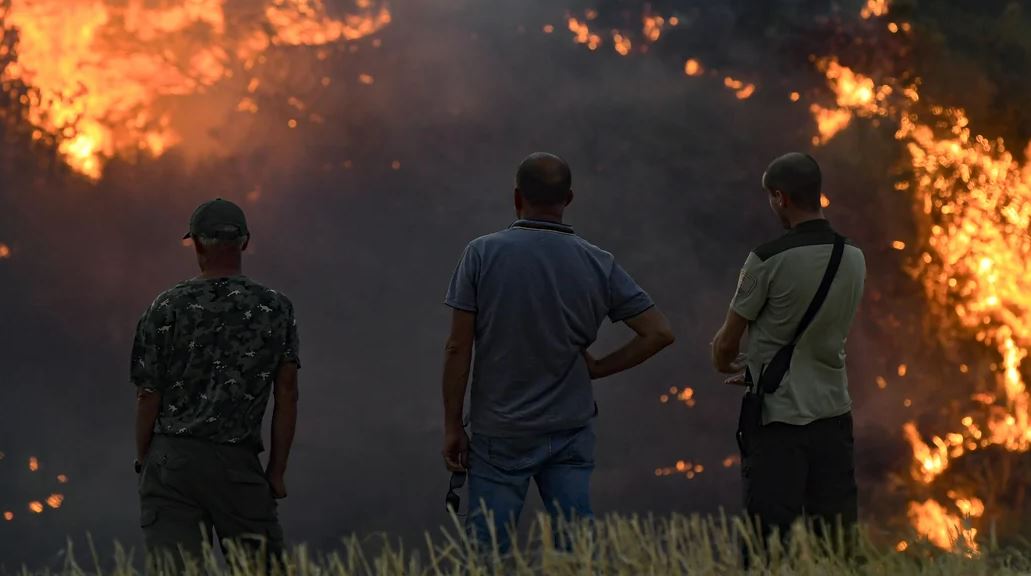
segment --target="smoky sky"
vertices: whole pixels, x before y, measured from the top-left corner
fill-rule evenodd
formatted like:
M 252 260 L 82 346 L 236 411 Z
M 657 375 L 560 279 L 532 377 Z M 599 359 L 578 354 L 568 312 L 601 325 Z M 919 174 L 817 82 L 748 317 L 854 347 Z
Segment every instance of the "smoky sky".
M 317 63 L 310 48 L 280 53 L 282 80 L 263 96 L 263 112 L 245 122 L 230 114 L 206 136 L 235 143 L 218 155 L 196 157 L 173 151 L 161 159 L 112 163 L 98 185 L 75 178 L 8 126 L 0 170 L 0 238 L 14 253 L 0 264 L 0 484 L 0 510 L 15 510 L 16 521 L 0 524 L 0 565 L 56 563 L 68 536 L 81 544 L 88 531 L 106 556 L 114 540 L 140 548 L 132 426 L 134 392 L 128 382 L 128 358 L 134 322 L 158 292 L 196 273 L 193 253 L 178 242 L 194 205 L 219 194 L 244 204 L 255 240 L 245 262 L 247 274 L 289 295 L 297 310 L 304 363 L 299 426 L 281 513 L 288 540 L 328 549 L 345 535 L 384 532 L 414 540 L 445 522 L 442 503 L 448 479 L 439 455 L 443 424 L 439 382 L 449 313 L 441 302 L 451 273 L 466 242 L 511 223 L 514 168 L 527 153 L 542 149 L 567 157 L 573 169 L 576 198 L 567 219 L 582 236 L 612 252 L 672 320 L 678 343 L 639 369 L 596 383 L 599 444 L 593 490 L 597 512 L 710 512 L 739 509 L 739 469 L 721 466 L 732 453 L 738 391 L 722 388 L 708 361 L 708 344 L 724 315 L 740 267 L 751 248 L 780 232 L 758 183 L 767 160 L 788 150 L 809 150 L 813 127 L 805 108 L 786 99 L 788 90 L 819 91 L 804 45 L 820 38 L 819 22 L 856 8 L 789 0 L 761 5 L 691 1 L 652 4 L 658 11 L 683 13 L 685 24 L 648 53 L 622 58 L 606 48 L 594 53 L 572 42 L 563 15 L 589 6 L 537 2 L 477 3 L 471 0 L 396 1 L 380 48 L 361 40 L 358 50 Z M 899 468 L 901 398 L 916 391 L 873 392 L 872 380 L 905 357 L 925 358 L 910 334 L 920 334 L 919 295 L 888 242 L 913 235 L 907 199 L 890 190 L 898 150 L 883 128 L 859 126 L 814 153 L 823 165 L 832 221 L 865 249 L 871 271 L 865 303 L 848 345 L 865 489 L 883 485 L 887 470 Z M 330 74 L 332 87 L 303 96 L 326 120 L 288 129 L 290 78 Z M 682 66 L 689 55 L 760 85 L 752 99 L 739 102 L 718 77 L 685 78 Z M 640 3 L 602 2 L 600 19 L 639 21 Z M 654 470 L 683 459 L 706 466 L 697 478 L 655 477 Z M 66 494 L 64 507 L 35 517 L 25 504 L 55 491 Z M 672 386 L 695 389 L 696 407 L 658 401 Z M 629 334 L 623 326 L 605 326 L 595 351 L 610 350 Z M 24 463 L 38 456 L 43 469 L 31 474 Z M 355 81 L 364 72 L 376 78 L 371 86 Z M 66 487 L 52 480 L 58 472 L 70 476 Z M 813 30 L 795 43 L 803 23 Z

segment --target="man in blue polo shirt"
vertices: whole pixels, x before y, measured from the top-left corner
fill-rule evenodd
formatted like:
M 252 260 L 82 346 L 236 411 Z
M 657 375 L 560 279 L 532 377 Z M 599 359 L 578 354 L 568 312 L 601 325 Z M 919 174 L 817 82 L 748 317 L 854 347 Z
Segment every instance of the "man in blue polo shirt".
M 581 518 L 592 516 L 588 489 L 594 465 L 594 434 L 592 421 L 596 413 L 591 382 L 637 366 L 673 342 L 670 326 L 649 297 L 617 263 L 612 255 L 582 239 L 563 220 L 564 209 L 572 202 L 571 172 L 565 161 L 551 154 L 534 153 L 518 168 L 514 201 L 518 219 L 510 228 L 475 240 L 468 245 L 451 281 L 445 303 L 453 309 L 451 332 L 447 343 L 443 382 L 445 433 L 443 454 L 448 470 L 469 475 L 470 520 L 472 535 L 480 544 L 490 544 L 491 520 L 495 521 L 499 547 L 504 551 L 509 547 L 509 532 L 519 516 L 532 477 L 550 514 Z M 587 352 L 606 317 L 615 322 L 625 322 L 637 335 L 613 353 L 596 360 Z M 473 434 L 471 443 L 463 427 L 463 406 L 471 363 L 473 367 L 470 419 Z

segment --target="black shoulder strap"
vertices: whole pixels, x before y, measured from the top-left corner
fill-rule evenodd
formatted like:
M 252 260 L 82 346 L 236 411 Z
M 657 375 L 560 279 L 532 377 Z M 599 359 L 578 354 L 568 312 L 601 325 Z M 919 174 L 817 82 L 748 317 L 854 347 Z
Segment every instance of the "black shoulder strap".
M 791 344 L 795 345 L 813 320 L 825 301 L 832 283 L 840 266 L 844 252 L 845 240 L 843 236 L 836 234 L 831 257 L 817 291 L 795 331 Z

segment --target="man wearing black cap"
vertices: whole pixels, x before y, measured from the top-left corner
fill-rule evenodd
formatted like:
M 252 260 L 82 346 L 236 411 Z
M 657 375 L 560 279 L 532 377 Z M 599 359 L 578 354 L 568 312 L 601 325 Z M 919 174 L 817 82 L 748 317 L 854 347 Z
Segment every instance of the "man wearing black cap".
M 286 497 L 284 477 L 296 422 L 299 358 L 297 330 L 292 304 L 285 296 L 242 275 L 241 259 L 251 237 L 243 211 L 230 201 L 218 199 L 203 204 L 193 213 L 187 238 L 192 239 L 202 274 L 159 295 L 139 321 L 132 350 L 131 379 L 137 391 L 136 440 L 142 527 L 151 561 L 174 562 L 181 567 L 187 556 L 199 560 L 204 538 L 216 533 L 223 546 L 228 539 L 275 558 L 282 552 L 283 538 L 275 500 Z M 258 456 L 263 449 L 261 426 L 270 394 L 275 397 L 269 462 L 263 469 Z

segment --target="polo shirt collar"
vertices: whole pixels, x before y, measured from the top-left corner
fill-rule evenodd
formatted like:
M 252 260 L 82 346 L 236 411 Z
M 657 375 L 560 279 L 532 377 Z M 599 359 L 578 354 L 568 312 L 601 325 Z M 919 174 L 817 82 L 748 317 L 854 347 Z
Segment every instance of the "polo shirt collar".
M 514 222 L 509 228 L 549 231 L 570 234 L 575 234 L 574 229 L 570 226 L 566 224 L 557 222 L 532 219 L 521 219 Z
M 821 231 L 830 230 L 831 226 L 828 220 L 823 218 L 806 221 L 798 224 L 790 230 L 793 232 L 802 232 Z

